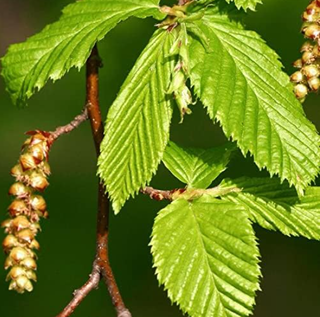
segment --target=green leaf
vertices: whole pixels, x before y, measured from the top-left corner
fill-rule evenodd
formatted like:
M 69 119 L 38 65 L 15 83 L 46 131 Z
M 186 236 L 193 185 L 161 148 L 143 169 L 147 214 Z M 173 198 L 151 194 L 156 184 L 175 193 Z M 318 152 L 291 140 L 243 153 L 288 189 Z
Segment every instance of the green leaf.
M 230 180 L 224 181 L 221 185 L 222 188 L 234 187 L 243 188 L 242 192 L 226 194 L 223 198 L 233 202 L 240 206 L 246 207 L 250 211 L 252 220 L 260 225 L 264 228 L 270 230 L 278 230 L 288 236 L 303 236 L 310 239 L 320 240 L 320 187 L 308 187 L 305 194 L 306 195 L 299 199 L 295 191 L 284 184 L 280 184 L 277 179 L 259 178 L 241 178 L 236 180 Z
M 231 154 L 234 149 L 234 144 L 228 144 L 210 149 L 188 148 L 183 148 L 171 141 L 168 145 L 164 154 L 163 161 L 165 165 L 172 174 L 182 182 L 187 184 L 190 188 L 206 188 L 225 170 L 228 163 L 229 163 Z
M 39 33 L 31 37 L 24 43 L 12 45 L 5 56 L 2 60 L 3 69 L 1 74 L 4 78 L 9 92 L 15 104 L 23 105 L 36 91 L 41 89 L 50 78 L 54 81 L 59 79 L 73 67 L 81 68 L 84 64 L 89 56 L 92 49 L 96 42 L 102 40 L 106 34 L 120 22 L 132 16 L 143 18 L 149 16 L 153 16 L 158 19 L 164 18 L 158 7 L 159 0 L 83 0 L 67 6 L 64 10 L 60 20 L 46 27 Z
M 105 136 L 101 146 L 101 154 L 99 160 L 99 175 L 104 180 L 111 198 L 115 212 L 119 212 L 127 199 L 132 196 L 150 181 L 160 162 L 169 139 L 169 131 L 172 114 L 172 99 L 167 96 L 166 92 L 169 86 L 172 72 L 176 61 L 171 57 L 167 57 L 174 40 L 174 32 L 157 30 L 133 68 L 122 87 L 120 92 L 110 109 L 107 118 Z
M 160 212 L 155 221 L 151 242 L 154 264 L 159 282 L 164 285 L 171 300 L 178 303 L 181 309 L 192 317 L 229 317 L 248 316 L 252 311 L 255 301 L 255 293 L 259 288 L 259 281 L 260 271 L 258 263 L 259 252 L 257 246 L 254 233 L 247 212 L 243 209 L 231 203 L 219 200 L 206 195 L 192 202 L 181 199 L 175 201 Z
M 260 0 L 224 0 L 228 3 L 234 2 L 234 3 L 238 9 L 239 9 L 243 8 L 246 12 L 248 8 L 249 9 L 253 11 L 255 11 L 257 5 L 262 3 L 262 1 Z M 201 0 L 197 1 L 199 4 L 200 5 L 208 5 L 212 3 L 216 3 L 219 1 L 215 0 Z
M 248 9 L 255 11 L 257 5 L 262 3 L 262 1 L 258 0 L 225 0 L 228 2 L 226 3 L 234 2 L 237 8 L 239 9 L 243 8 L 246 11 Z
M 219 121 L 226 136 L 236 141 L 245 156 L 248 153 L 252 154 L 255 162 L 260 169 L 267 168 L 271 175 L 278 174 L 282 180 L 286 179 L 302 194 L 304 189 L 318 175 L 320 160 L 319 137 L 312 123 L 306 118 L 301 105 L 296 99 L 289 85 L 289 78 L 281 69 L 281 65 L 275 52 L 269 48 L 257 34 L 243 29 L 241 24 L 230 21 L 226 14 L 220 14 L 216 7 L 209 7 L 202 21 L 196 21 L 192 24 L 191 31 L 196 26 L 198 34 L 191 39 L 190 52 L 191 81 L 196 93 L 207 109 L 209 115 L 212 119 Z M 203 45 L 204 40 L 210 43 L 209 48 Z M 200 33 L 202 37 L 202 41 L 198 39 Z

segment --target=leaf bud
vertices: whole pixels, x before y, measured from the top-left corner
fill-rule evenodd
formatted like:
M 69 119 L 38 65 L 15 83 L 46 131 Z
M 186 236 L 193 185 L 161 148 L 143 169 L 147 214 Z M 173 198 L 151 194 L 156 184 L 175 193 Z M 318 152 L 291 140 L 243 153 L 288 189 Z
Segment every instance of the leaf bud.
M 13 201 L 8 208 L 8 209 L 10 213 L 13 217 L 17 215 L 23 214 L 28 212 L 28 208 L 24 201 L 16 199 L 16 200 Z
M 16 233 L 16 237 L 18 238 L 20 242 L 25 243 L 26 243 L 30 244 L 33 240 L 35 236 L 35 233 L 29 229 L 25 229 Z
M 302 82 L 304 80 L 304 76 L 302 72 L 300 71 L 296 71 L 296 72 L 292 74 L 290 78 L 291 82 L 298 83 Z
M 39 195 L 32 195 L 30 198 L 30 203 L 33 209 L 33 210 L 37 211 L 37 210 L 41 211 L 45 211 L 47 207 L 46 204 L 46 203 L 43 197 Z
M 49 184 L 47 180 L 43 175 L 42 173 L 34 172 L 30 175 L 30 177 L 29 182 L 31 187 L 35 189 L 36 190 L 41 191 L 45 190 L 48 186 Z
M 308 93 L 308 88 L 303 84 L 297 84 L 294 88 L 294 92 L 296 96 L 296 98 L 300 100 L 304 98 L 305 98 Z
M 32 169 L 36 169 L 38 164 L 31 154 L 27 153 L 20 155 L 20 163 L 22 167 L 23 171 L 31 170 Z
M 302 60 L 303 64 L 310 64 L 314 62 L 315 61 L 315 57 L 312 52 L 304 52 L 302 56 Z
M 303 59 L 299 59 L 297 60 L 293 63 L 293 67 L 298 68 L 302 68 L 303 65 L 302 60 Z
M 317 77 L 312 77 L 314 78 L 310 78 L 308 81 L 308 84 L 311 90 L 314 91 L 318 91 L 320 87 L 320 79 Z
M 9 195 L 16 196 L 19 198 L 23 198 L 27 197 L 30 193 L 30 189 L 22 183 L 20 182 L 16 183 L 15 183 L 10 187 L 9 191 Z
M 24 216 L 17 216 L 19 217 L 14 218 L 11 223 L 11 227 L 13 230 L 18 232 L 19 231 L 29 228 L 31 225 L 30 221 Z
M 18 245 L 18 241 L 16 237 L 15 236 L 10 234 L 11 235 L 7 235 L 3 241 L 2 245 L 4 250 L 7 252 L 8 250 L 13 248 L 17 246 Z
M 37 270 L 37 266 L 36 261 L 32 258 L 30 257 L 20 262 L 20 265 L 24 267 L 29 270 Z
M 176 94 L 175 93 L 175 98 L 179 109 L 180 111 L 180 115 L 181 119 L 179 123 L 182 123 L 184 118 L 185 113 L 186 114 L 190 114 L 192 113 L 191 109 L 189 109 L 188 105 L 192 104 L 192 98 L 191 93 L 188 87 L 186 85 L 183 89 Z
M 169 94 L 173 93 L 180 90 L 184 87 L 186 79 L 184 72 L 181 70 L 179 70 L 174 73 L 171 83 L 167 92 Z
M 27 250 L 21 247 L 16 247 L 12 249 L 9 256 L 15 263 L 19 263 L 29 257 L 30 257 L 30 255 Z

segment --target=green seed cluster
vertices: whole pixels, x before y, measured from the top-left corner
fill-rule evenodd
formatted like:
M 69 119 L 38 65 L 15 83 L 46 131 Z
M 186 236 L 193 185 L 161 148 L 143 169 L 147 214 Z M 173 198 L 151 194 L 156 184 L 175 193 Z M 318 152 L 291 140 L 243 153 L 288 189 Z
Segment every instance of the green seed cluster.
M 300 69 L 291 75 L 291 82 L 295 83 L 294 92 L 297 98 L 302 102 L 310 91 L 314 92 L 318 92 L 320 87 L 320 15 L 320 0 L 314 0 L 309 5 L 303 14 L 303 18 L 304 22 L 302 28 L 302 32 L 307 40 L 301 48 L 302 57 L 293 63 L 294 67 Z
M 10 281 L 9 289 L 17 291 L 18 293 L 31 292 L 33 288 L 32 282 L 37 280 L 35 272 L 37 268 L 35 250 L 39 250 L 40 247 L 38 242 L 35 238 L 37 234 L 41 229 L 39 223 L 40 217 L 47 218 L 48 214 L 46 208 L 46 203 L 42 196 L 36 193 L 44 191 L 49 184 L 46 177 L 50 175 L 50 168 L 47 161 L 50 144 L 49 139 L 49 134 L 41 131 L 28 132 L 32 136 L 23 144 L 22 152 L 19 159 L 19 163 L 12 168 L 11 173 L 17 181 L 9 188 L 9 195 L 15 197 L 8 209 L 10 218 L 4 221 L 1 225 L 7 234 L 2 244 L 4 250 L 7 255 L 4 266 L 9 272 L 7 276 L 7 281 Z

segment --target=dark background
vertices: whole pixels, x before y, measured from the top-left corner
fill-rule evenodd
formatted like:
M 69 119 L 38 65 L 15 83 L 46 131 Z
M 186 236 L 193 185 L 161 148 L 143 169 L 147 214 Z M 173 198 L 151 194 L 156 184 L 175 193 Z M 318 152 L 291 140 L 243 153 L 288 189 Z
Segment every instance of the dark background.
M 53 173 L 50 179 L 51 185 L 44 195 L 47 201 L 51 219 L 42 222 L 43 231 L 39 236 L 42 249 L 39 255 L 38 281 L 32 294 L 19 295 L 8 291 L 4 270 L 0 270 L 0 317 L 54 317 L 70 300 L 72 292 L 86 280 L 90 271 L 95 249 L 96 198 L 95 155 L 89 124 L 86 123 L 70 135 L 62 137 L 54 146 L 51 152 L 50 161 Z M 304 239 L 290 238 L 255 227 L 259 240 L 262 257 L 262 292 L 258 293 L 254 317 L 320 317 L 320 243 Z M 135 317 L 174 317 L 182 316 L 176 306 L 171 304 L 162 288 L 158 286 L 154 272 L 148 244 L 154 218 L 157 212 L 164 204 L 152 201 L 140 195 L 135 200 L 131 199 L 119 215 L 111 217 L 110 256 L 114 271 L 125 301 Z M 6 194 L 13 179 L 9 174 L 10 168 L 17 162 L 20 147 L 25 139 L 24 132 L 33 129 L 53 130 L 57 126 L 65 124 L 78 114 L 84 104 L 84 72 L 73 70 L 54 85 L 50 83 L 30 100 L 28 109 L 18 110 L 13 106 L 0 79 L 0 200 L 1 220 L 5 219 L 10 199 Z M 142 20 L 131 19 L 114 29 L 98 46 L 105 65 L 101 72 L 101 103 L 104 117 L 122 83 L 153 31 L 155 21 L 151 19 Z M 299 48 L 303 41 L 299 30 L 301 25 L 300 16 L 309 0 L 265 0 L 265 4 L 258 6 L 257 12 L 248 14 L 247 27 L 256 30 L 280 55 L 288 73 L 292 73 L 291 63 L 299 57 Z M 43 1 L 33 0 L 0 0 L 0 56 L 4 55 L 8 45 L 24 40 L 58 18 L 61 10 L 70 0 Z M 178 125 L 179 118 L 177 112 L 173 121 L 172 139 L 186 145 L 207 147 L 224 142 L 219 126 L 213 126 L 201 106 L 196 105 L 192 116 L 186 117 L 183 125 Z M 74 317 L 106 317 L 115 315 L 105 288 L 102 284 L 99 290 L 92 293 L 75 312 Z M 226 172 L 226 176 L 261 175 L 250 159 L 244 159 L 239 155 Z M 152 184 L 160 188 L 173 188 L 181 185 L 161 166 Z M 320 128 L 319 107 L 319 96 L 311 96 L 304 106 L 309 118 Z M 0 263 L 4 262 L 4 255 L 0 252 Z

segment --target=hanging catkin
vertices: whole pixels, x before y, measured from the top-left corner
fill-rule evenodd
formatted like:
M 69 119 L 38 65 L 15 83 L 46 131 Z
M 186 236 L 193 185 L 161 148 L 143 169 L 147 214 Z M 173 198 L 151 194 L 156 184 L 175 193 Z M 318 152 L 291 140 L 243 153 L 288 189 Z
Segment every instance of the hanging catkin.
M 35 238 L 40 229 L 39 221 L 41 217 L 47 218 L 48 214 L 46 207 L 46 203 L 41 194 L 49 185 L 47 178 L 50 173 L 50 168 L 48 164 L 48 156 L 50 145 L 50 134 L 42 131 L 35 131 L 27 133 L 31 136 L 24 142 L 18 164 L 12 168 L 11 173 L 17 181 L 9 188 L 9 193 L 14 199 L 10 205 L 8 211 L 10 218 L 3 222 L 2 226 L 7 234 L 2 244 L 7 257 L 5 261 L 5 269 L 9 271 L 6 280 L 10 282 L 9 289 L 17 291 L 19 293 L 30 292 L 34 289 L 31 281 L 36 281 L 37 278 L 35 272 L 37 268 L 36 259 L 37 257 L 34 251 L 39 249 L 39 244 Z
M 303 102 L 309 91 L 315 92 L 319 91 L 320 85 L 320 45 L 320 0 L 314 0 L 309 4 L 302 17 L 304 22 L 302 28 L 302 32 L 308 40 L 302 45 L 301 49 L 302 57 L 294 62 L 293 66 L 300 69 L 291 75 L 291 81 L 295 84 L 294 91 L 297 98 Z

